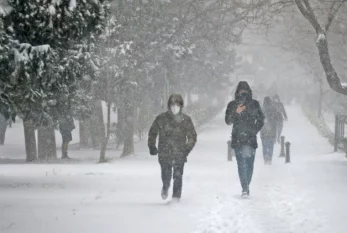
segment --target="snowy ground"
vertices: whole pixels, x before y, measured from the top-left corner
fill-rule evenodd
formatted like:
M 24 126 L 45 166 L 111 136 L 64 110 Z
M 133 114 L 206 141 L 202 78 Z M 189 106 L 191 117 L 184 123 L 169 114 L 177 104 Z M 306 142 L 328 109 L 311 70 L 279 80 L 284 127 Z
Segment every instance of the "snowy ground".
M 136 146 L 137 156 L 129 159 L 116 160 L 111 164 L 95 164 L 91 162 L 99 156 L 97 151 L 72 151 L 71 156 L 87 162 L 80 164 L 22 164 L 0 165 L 0 232 L 29 233 L 79 233 L 106 232 L 133 233 L 145 232 L 156 233 L 275 233 L 299 233 L 304 232 L 345 233 L 347 228 L 345 217 L 347 206 L 345 199 L 347 191 L 347 160 L 340 154 L 331 154 L 332 146 L 324 139 L 320 137 L 315 129 L 304 117 L 299 108 L 288 108 L 290 120 L 285 126 L 285 134 L 292 143 L 292 164 L 284 164 L 284 160 L 277 156 L 279 152 L 277 147 L 273 166 L 264 166 L 260 149 L 258 150 L 254 177 L 251 189 L 251 199 L 245 200 L 240 199 L 240 188 L 235 161 L 226 162 L 226 142 L 230 133 L 230 128 L 226 127 L 222 117 L 217 118 L 202 130 L 199 136 L 199 141 L 187 164 L 184 179 L 184 191 L 181 203 L 171 204 L 160 199 L 161 184 L 159 166 L 156 161 L 157 157 L 149 157 L 144 141 Z M 24 150 L 20 136 L 8 138 L 11 144 L 0 148 L 1 157 L 22 157 Z M 110 150 L 109 155 L 116 152 Z

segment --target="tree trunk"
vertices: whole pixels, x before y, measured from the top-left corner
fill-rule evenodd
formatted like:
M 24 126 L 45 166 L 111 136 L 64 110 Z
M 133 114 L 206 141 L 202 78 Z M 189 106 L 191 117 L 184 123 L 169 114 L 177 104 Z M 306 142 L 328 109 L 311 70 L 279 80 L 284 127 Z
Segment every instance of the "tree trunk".
M 320 58 L 321 63 L 326 75 L 326 78 L 331 88 L 335 91 L 341 94 L 346 95 L 347 95 L 347 86 L 341 84 L 340 77 L 339 79 L 338 75 L 331 62 L 330 54 L 329 52 L 327 39 L 325 34 L 319 34 L 318 37 L 317 42 L 317 46 Z
M 89 148 L 90 146 L 90 121 L 89 119 L 87 120 L 79 121 L 79 125 L 80 143 L 80 148 Z
M 128 134 L 128 137 L 125 139 L 124 144 L 123 152 L 121 156 L 121 157 L 125 157 L 131 155 L 135 154 L 134 153 L 134 139 L 133 134 Z
M 110 117 L 111 113 L 111 103 L 107 103 L 107 120 L 106 131 L 106 135 L 103 140 L 100 152 L 100 163 L 106 162 L 106 150 L 107 146 L 110 136 L 110 129 L 111 121 Z
M 0 114 L 0 145 L 4 145 L 5 139 L 5 135 L 7 127 L 7 122 L 5 116 L 2 114 Z
M 320 118 L 322 117 L 322 113 L 323 97 L 323 84 L 321 79 L 319 82 L 319 93 L 318 102 L 317 117 Z
M 98 100 L 100 101 L 96 101 L 95 104 L 94 112 L 90 120 L 90 126 L 92 143 L 93 149 L 97 149 L 101 147 L 102 141 L 104 141 L 105 135 L 105 128 L 103 119 L 102 102 L 102 101 Z
M 125 127 L 125 115 L 124 108 L 118 107 L 117 110 L 117 117 L 118 119 L 116 132 L 117 142 L 117 148 L 124 143 Z
M 137 135 L 141 141 L 144 138 L 145 130 L 147 126 L 148 116 L 147 112 L 148 113 L 147 109 L 150 107 L 146 106 L 142 105 L 143 106 L 139 106 L 135 112 L 136 116 L 136 122 L 135 126 L 137 134 Z
M 134 109 L 132 101 L 127 101 L 125 105 L 125 129 L 124 131 L 125 135 L 124 146 L 123 150 L 122 157 L 128 156 L 134 154 Z
M 38 129 L 38 155 L 39 159 L 45 160 L 46 159 L 56 159 L 57 157 L 56 148 L 56 144 L 54 127 L 51 125 L 47 127 L 42 127 Z
M 26 154 L 26 161 L 29 162 L 33 161 L 37 159 L 36 140 L 35 132 L 35 128 L 32 121 L 30 120 L 25 120 L 23 121 L 24 129 L 25 142 Z

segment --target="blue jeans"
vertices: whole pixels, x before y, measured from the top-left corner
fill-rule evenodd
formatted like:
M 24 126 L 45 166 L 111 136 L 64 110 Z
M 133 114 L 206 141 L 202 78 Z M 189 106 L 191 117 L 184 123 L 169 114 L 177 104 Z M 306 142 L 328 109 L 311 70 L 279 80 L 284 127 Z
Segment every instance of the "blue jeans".
M 282 134 L 283 128 L 283 120 L 281 121 L 277 121 L 276 125 L 277 141 L 278 142 L 280 142 Z
M 241 185 L 243 192 L 249 192 L 249 186 L 251 182 L 252 178 L 254 165 L 255 155 L 255 149 L 249 145 L 245 145 L 234 149 L 237 161 L 238 167 L 238 171 Z
M 272 160 L 274 147 L 275 141 L 271 139 L 262 139 L 263 151 L 263 155 L 265 163 L 266 162 L 271 162 Z

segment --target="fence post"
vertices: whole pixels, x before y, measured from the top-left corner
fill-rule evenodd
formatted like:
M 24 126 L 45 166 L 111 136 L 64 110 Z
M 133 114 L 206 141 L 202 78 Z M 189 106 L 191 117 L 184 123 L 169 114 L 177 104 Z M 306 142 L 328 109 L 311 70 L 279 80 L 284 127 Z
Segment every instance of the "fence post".
M 343 117 L 340 117 L 339 122 L 340 120 L 341 129 L 340 136 L 339 140 L 340 138 L 340 142 L 341 144 L 343 137 L 344 139 L 345 131 L 345 125 L 346 121 L 345 120 L 345 116 L 341 116 Z
M 338 148 L 338 137 L 339 131 L 338 133 L 339 129 L 339 116 L 337 115 L 335 115 L 335 133 L 334 137 L 335 135 L 334 140 L 334 152 L 337 152 Z
M 291 143 L 290 142 L 286 142 L 285 146 L 286 144 L 286 156 L 285 163 L 290 163 L 291 162 L 290 153 L 290 147 Z
M 285 137 L 283 136 L 281 136 L 281 150 L 279 158 L 280 157 L 285 157 Z
M 230 139 L 227 143 L 228 149 L 227 147 L 228 155 L 227 160 L 230 161 L 232 161 L 232 152 L 231 143 Z

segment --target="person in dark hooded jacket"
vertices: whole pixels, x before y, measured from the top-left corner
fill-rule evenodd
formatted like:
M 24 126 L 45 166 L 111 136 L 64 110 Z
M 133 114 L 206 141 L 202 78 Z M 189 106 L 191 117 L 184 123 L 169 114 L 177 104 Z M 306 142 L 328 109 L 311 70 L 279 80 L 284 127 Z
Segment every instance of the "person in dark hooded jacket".
M 174 94 L 170 96 L 168 103 L 168 110 L 157 117 L 150 128 L 148 138 L 148 145 L 151 155 L 155 155 L 159 154 L 159 161 L 161 168 L 161 172 L 163 185 L 161 193 L 162 198 L 166 200 L 168 196 L 168 190 L 169 190 L 172 177 L 174 181 L 172 197 L 174 201 L 180 201 L 182 190 L 182 180 L 184 168 L 184 165 L 187 161 L 187 157 L 194 147 L 197 140 L 197 135 L 192 121 L 190 117 L 182 113 L 184 102 L 182 96 L 177 94 Z M 156 142 L 159 135 L 158 149 L 156 146 Z
M 261 138 L 263 147 L 263 151 L 264 163 L 267 164 L 271 164 L 272 162 L 273 153 L 274 145 L 276 141 L 276 121 L 277 111 L 270 97 L 265 97 L 264 100 L 263 106 L 263 110 L 265 117 L 265 123 L 262 129 L 261 130 Z
M 235 150 L 236 157 L 238 165 L 238 169 L 240 181 L 242 188 L 242 197 L 248 196 L 250 192 L 249 187 L 252 179 L 255 155 L 256 148 L 258 147 L 257 140 L 257 135 L 263 126 L 264 124 L 264 115 L 260 106 L 259 102 L 252 98 L 252 90 L 246 81 L 240 81 L 235 94 L 235 99 L 228 104 L 225 117 L 225 122 L 229 125 L 233 124 L 231 147 Z
M 72 142 L 72 133 L 71 133 L 75 128 L 74 122 L 72 117 L 68 116 L 66 116 L 59 120 L 59 130 L 62 136 L 62 159 L 69 159 L 68 154 L 68 146 L 69 144 L 71 140 Z
M 277 111 L 276 117 L 277 133 L 277 142 L 280 143 L 280 138 L 282 134 L 283 128 L 283 126 L 284 120 L 288 120 L 287 114 L 283 104 L 280 99 L 279 95 L 277 94 L 275 94 L 273 98 L 274 105 Z

